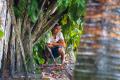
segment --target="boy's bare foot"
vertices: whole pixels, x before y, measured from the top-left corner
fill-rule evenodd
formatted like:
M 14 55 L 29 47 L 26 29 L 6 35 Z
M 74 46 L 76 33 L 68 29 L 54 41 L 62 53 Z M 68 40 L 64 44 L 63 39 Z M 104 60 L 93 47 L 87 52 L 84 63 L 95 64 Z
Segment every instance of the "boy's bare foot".
M 54 61 L 54 64 L 57 65 L 57 63 L 58 62 Z

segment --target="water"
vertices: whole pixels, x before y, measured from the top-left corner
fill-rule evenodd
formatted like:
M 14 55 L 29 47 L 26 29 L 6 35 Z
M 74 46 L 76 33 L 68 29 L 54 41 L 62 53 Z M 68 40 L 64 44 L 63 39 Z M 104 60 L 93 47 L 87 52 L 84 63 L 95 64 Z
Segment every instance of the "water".
M 81 38 L 81 43 L 79 48 L 79 52 L 77 58 L 77 63 L 75 67 L 74 74 L 74 80 L 120 80 L 120 21 L 120 5 L 118 4 L 119 0 L 106 0 L 106 2 L 102 3 L 102 1 L 99 2 L 98 0 L 96 3 L 96 0 L 90 0 L 88 1 L 87 12 L 87 16 L 85 17 L 86 21 L 84 28 L 84 33 Z M 98 5 L 95 5 L 96 4 Z

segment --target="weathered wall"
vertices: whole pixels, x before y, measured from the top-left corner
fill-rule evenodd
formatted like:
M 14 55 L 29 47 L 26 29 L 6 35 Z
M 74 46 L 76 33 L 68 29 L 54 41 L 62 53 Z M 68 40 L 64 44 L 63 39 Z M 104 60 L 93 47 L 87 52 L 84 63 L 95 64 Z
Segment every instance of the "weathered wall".
M 115 79 L 115 80 L 120 78 L 120 68 L 119 70 L 120 62 L 119 64 L 120 60 L 120 0 L 89 0 L 87 6 L 87 13 L 85 18 L 86 22 L 84 28 L 84 33 L 81 38 L 81 43 L 79 49 L 79 53 L 77 59 L 77 63 L 75 71 L 75 76 L 74 74 L 75 80 L 111 80 Z

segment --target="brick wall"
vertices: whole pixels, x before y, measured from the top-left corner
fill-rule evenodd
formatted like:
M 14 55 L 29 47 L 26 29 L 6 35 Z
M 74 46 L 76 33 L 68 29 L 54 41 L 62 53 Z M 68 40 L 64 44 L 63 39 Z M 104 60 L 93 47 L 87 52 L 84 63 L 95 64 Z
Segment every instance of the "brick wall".
M 79 52 L 77 58 L 77 64 L 75 68 L 75 75 L 74 73 L 75 80 L 113 80 L 120 79 L 120 68 L 119 70 L 120 62 L 119 64 L 120 60 L 120 0 L 88 0 L 87 9 L 85 18 L 84 33 L 81 38 L 81 44 L 80 42 Z

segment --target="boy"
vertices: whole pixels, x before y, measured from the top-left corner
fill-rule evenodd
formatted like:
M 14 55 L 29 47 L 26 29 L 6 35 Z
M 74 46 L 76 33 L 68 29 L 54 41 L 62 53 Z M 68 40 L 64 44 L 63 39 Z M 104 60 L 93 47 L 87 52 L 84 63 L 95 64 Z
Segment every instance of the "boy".
M 46 46 L 47 50 L 45 51 L 45 56 L 46 58 L 45 58 L 45 63 L 47 63 L 47 61 L 49 57 L 56 58 L 58 57 L 61 56 L 61 61 L 63 65 L 65 59 L 65 51 L 64 51 L 64 47 L 66 47 L 66 46 L 62 32 L 61 32 L 61 26 L 57 24 L 53 27 L 53 29 L 52 29 L 52 35 L 50 37 L 48 41 L 47 46 Z M 52 53 L 50 54 L 50 53 Z M 53 54 L 51 55 L 51 54 Z M 52 55 L 53 55 L 53 56 Z

